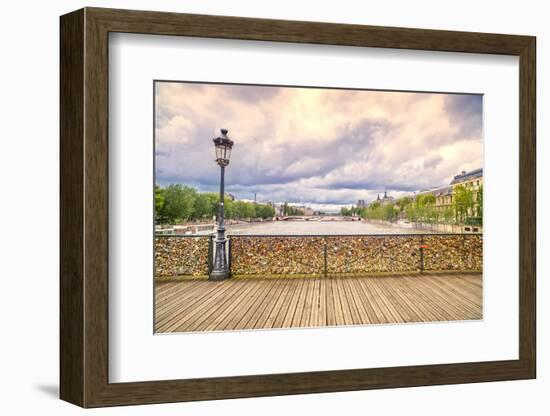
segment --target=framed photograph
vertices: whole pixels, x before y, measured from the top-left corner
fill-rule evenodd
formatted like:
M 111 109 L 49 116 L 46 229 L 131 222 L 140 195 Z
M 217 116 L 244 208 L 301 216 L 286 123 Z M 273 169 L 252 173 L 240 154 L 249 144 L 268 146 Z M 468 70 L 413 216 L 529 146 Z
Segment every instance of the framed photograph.
M 535 174 L 535 37 L 91 8 L 61 16 L 61 305 L 60 398 L 83 407 L 92 407 L 525 379 L 536 377 L 535 288 L 536 209 Z

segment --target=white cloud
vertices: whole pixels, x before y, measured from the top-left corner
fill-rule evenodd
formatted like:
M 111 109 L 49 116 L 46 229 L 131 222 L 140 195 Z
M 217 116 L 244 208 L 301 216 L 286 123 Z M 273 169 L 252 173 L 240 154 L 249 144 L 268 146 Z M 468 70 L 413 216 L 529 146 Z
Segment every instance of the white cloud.
M 157 182 L 164 184 L 178 182 L 189 184 L 203 190 L 214 190 L 218 180 L 211 140 L 221 127 L 228 128 L 235 143 L 231 163 L 227 172 L 227 189 L 238 197 L 248 198 L 255 192 L 262 195 L 262 200 L 305 202 L 316 204 L 352 204 L 358 199 L 371 199 L 385 190 L 396 196 L 417 189 L 445 184 L 461 169 L 473 169 L 482 166 L 481 113 L 481 97 L 458 95 L 246 86 L 180 83 L 156 83 L 156 112 Z

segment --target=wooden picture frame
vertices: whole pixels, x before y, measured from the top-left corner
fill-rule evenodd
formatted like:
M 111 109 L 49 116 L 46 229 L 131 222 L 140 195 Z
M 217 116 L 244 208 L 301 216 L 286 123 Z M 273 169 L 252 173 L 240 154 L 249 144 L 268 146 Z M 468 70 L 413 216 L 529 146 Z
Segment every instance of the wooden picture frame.
M 536 151 L 535 147 L 536 109 L 536 41 L 534 37 L 524 36 L 292 21 L 92 8 L 86 8 L 62 16 L 60 20 L 60 113 L 61 154 L 60 176 L 60 395 L 62 399 L 83 407 L 92 407 L 344 391 L 536 378 L 536 274 Z M 513 55 L 519 57 L 520 183 L 518 191 L 522 201 L 519 210 L 519 360 L 514 360 L 347 370 L 123 383 L 110 383 L 108 377 L 108 171 L 108 36 L 110 32 L 339 45 L 455 52 Z

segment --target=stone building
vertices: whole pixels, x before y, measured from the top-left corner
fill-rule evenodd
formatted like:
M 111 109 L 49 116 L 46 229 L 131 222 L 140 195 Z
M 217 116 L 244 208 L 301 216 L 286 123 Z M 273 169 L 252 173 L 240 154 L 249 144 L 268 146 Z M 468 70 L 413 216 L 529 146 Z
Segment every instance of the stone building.
M 429 190 L 426 192 L 435 195 L 435 205 L 436 209 L 442 212 L 447 208 L 452 207 L 453 203 L 453 187 L 449 185 Z
M 455 175 L 453 179 L 450 183 L 451 186 L 463 185 L 470 189 L 475 193 L 480 189 L 483 184 L 483 169 L 479 168 L 468 172 L 464 171 L 457 175 Z
M 459 175 L 455 175 L 453 179 L 450 184 L 453 188 L 453 193 L 457 186 L 461 185 L 468 189 L 472 192 L 473 198 L 473 212 L 474 214 L 477 210 L 481 195 L 480 191 L 483 185 L 483 169 L 479 168 L 468 172 L 462 171 Z
M 381 199 L 379 193 L 375 202 L 379 202 L 382 205 L 387 205 L 389 204 L 394 205 L 395 203 L 395 198 L 391 196 L 388 196 L 386 191 L 384 191 L 384 194 L 382 198 Z
M 443 211 L 447 208 L 453 206 L 455 189 L 458 185 L 461 185 L 472 191 L 474 204 L 474 212 L 476 208 L 479 198 L 479 191 L 483 184 L 483 169 L 479 168 L 468 172 L 463 171 L 459 174 L 454 176 L 449 185 L 437 188 L 421 191 L 417 194 L 431 194 L 435 196 L 435 206 L 439 211 Z

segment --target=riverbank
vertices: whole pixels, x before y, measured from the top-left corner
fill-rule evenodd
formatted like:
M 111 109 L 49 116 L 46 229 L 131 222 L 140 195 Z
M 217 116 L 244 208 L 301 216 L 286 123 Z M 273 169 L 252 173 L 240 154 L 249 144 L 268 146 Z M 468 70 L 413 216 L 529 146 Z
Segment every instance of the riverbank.
M 471 226 L 448 224 L 438 224 L 410 223 L 403 220 L 392 222 L 380 220 L 351 220 L 334 217 L 313 217 L 307 220 L 269 220 L 248 222 L 231 220 L 226 223 L 227 235 L 244 235 L 365 235 L 388 234 L 414 234 L 437 233 L 453 234 L 458 233 L 482 233 L 482 228 L 478 226 Z M 199 223 L 173 226 L 169 227 L 156 227 L 154 232 L 158 235 L 209 235 L 215 233 L 217 226 L 213 223 Z
M 419 233 L 472 233 L 478 233 L 482 234 L 483 230 L 482 226 L 476 226 L 456 224 L 432 223 L 433 224 L 425 223 L 412 223 L 402 220 L 395 222 L 390 222 L 382 220 L 362 220 L 370 224 L 395 228 L 401 230 L 409 228 L 414 230 Z

